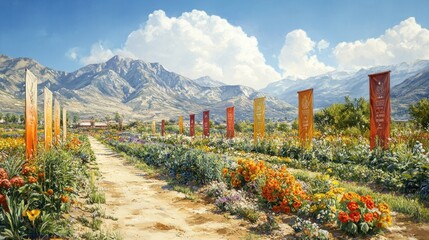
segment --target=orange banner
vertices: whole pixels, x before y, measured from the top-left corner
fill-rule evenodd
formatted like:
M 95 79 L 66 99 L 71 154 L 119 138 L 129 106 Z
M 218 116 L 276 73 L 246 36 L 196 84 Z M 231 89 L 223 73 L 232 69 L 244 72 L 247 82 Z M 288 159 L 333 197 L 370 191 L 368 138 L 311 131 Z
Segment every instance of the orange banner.
M 203 112 L 203 133 L 204 137 L 209 137 L 210 133 L 209 111 L 208 110 Z
M 161 135 L 164 136 L 165 134 L 165 120 L 162 120 L 161 125 Z
M 389 141 L 390 133 L 390 114 L 391 110 L 390 105 L 390 71 L 386 71 L 388 72 L 383 72 L 369 75 L 370 95 L 370 150 L 374 149 L 376 146 L 380 146 L 387 150 Z
M 65 108 L 63 108 L 63 142 L 67 141 L 66 140 L 67 134 L 67 112 Z
M 37 78 L 26 68 L 25 77 L 25 82 L 26 86 L 25 91 L 26 91 L 25 106 L 25 128 L 26 156 L 26 160 L 31 159 L 36 156 L 37 152 L 37 126 L 38 122 L 37 109 Z
M 156 133 L 156 123 L 154 119 L 152 122 L 152 134 L 155 135 Z
M 261 97 L 261 98 L 254 99 L 254 140 L 255 142 L 260 139 L 264 138 L 265 128 L 265 97 Z
M 60 138 L 60 103 L 55 98 L 54 103 L 54 141 L 56 145 L 59 144 Z
M 193 137 L 195 136 L 195 114 L 190 114 L 190 136 Z
M 306 89 L 308 90 L 298 91 L 298 117 L 299 131 L 299 135 L 300 143 L 304 146 L 310 146 L 312 141 L 313 133 L 313 89 Z
M 183 116 L 179 116 L 179 134 L 183 134 Z
M 52 144 L 52 93 L 49 89 L 45 87 L 44 90 L 44 127 L 45 133 L 44 131 L 45 141 L 45 151 L 49 150 Z
M 226 132 L 226 137 L 230 139 L 234 138 L 234 107 L 228 107 L 226 110 L 226 126 L 227 124 L 226 128 L 227 134 Z

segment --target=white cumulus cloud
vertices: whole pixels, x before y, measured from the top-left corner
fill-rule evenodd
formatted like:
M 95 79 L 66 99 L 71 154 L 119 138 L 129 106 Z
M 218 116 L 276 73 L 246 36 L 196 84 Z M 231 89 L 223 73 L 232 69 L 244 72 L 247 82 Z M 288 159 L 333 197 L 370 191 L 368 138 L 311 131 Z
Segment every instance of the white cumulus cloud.
M 165 12 L 159 9 L 150 14 L 147 21 L 139 28 L 129 34 L 123 48 L 111 50 L 103 48 L 99 42 L 92 46 L 90 55 L 80 60 L 85 64 L 105 61 L 115 54 L 141 59 L 148 62 L 159 62 L 170 70 L 191 78 L 197 78 L 206 75 L 229 84 L 236 84 L 247 85 L 259 89 L 274 81 L 278 80 L 282 77 L 274 68 L 266 64 L 263 54 L 259 51 L 257 38 L 249 36 L 239 27 L 231 25 L 228 21 L 218 16 L 210 15 L 203 11 L 195 10 L 187 12 L 176 18 L 166 16 Z
M 304 30 L 298 29 L 290 32 L 286 35 L 285 42 L 278 57 L 280 70 L 282 68 L 284 77 L 291 77 L 303 79 L 335 70 L 334 68 L 326 65 L 322 62 L 318 60 L 317 56 L 314 54 L 316 43 L 309 38 Z M 329 43 L 323 40 L 318 43 L 318 49 L 328 48 Z
M 353 42 L 341 42 L 335 47 L 333 52 L 338 62 L 339 69 L 354 70 L 361 68 L 366 68 L 374 66 L 396 64 L 402 62 L 409 62 L 414 61 L 417 59 L 429 59 L 429 30 L 420 26 L 416 21 L 414 17 L 411 17 L 386 30 L 384 34 L 378 37 L 365 40 L 360 40 Z
M 329 47 L 330 45 L 331 44 L 327 41 L 323 39 L 319 41 L 317 45 L 318 50 L 321 51 Z
M 65 55 L 70 59 L 74 61 L 77 61 L 78 59 L 79 54 L 78 56 L 79 49 L 78 47 L 74 47 L 72 48 L 71 48 L 67 51 Z
M 93 44 L 91 48 L 90 55 L 82 58 L 81 57 L 80 62 L 86 65 L 89 64 L 104 62 L 108 60 L 114 56 L 115 54 L 112 50 L 104 48 L 101 42 L 96 42 L 98 43 Z M 120 50 L 115 50 L 115 52 L 119 51 Z

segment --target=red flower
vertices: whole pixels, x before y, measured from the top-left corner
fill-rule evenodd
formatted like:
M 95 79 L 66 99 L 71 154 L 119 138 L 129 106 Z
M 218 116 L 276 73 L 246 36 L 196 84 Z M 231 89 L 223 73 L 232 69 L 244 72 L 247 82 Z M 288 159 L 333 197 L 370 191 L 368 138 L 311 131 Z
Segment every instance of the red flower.
M 3 179 L 2 181 L 1 179 L 1 184 L 0 184 L 3 188 L 7 189 L 11 187 L 11 184 L 9 180 L 7 179 Z
M 357 211 L 353 211 L 349 213 L 349 215 L 350 219 L 354 222 L 359 222 L 360 218 L 360 213 Z
M 376 208 L 375 207 L 375 205 L 373 201 L 371 200 L 367 200 L 365 203 L 367 208 L 370 209 Z
M 373 219 L 373 214 L 371 213 L 368 213 L 364 214 L 364 220 L 367 222 L 371 222 Z
M 275 213 L 277 213 L 281 211 L 281 207 L 276 205 L 277 206 L 273 206 L 272 209 Z
M 355 211 L 359 209 L 359 207 L 358 203 L 354 202 L 355 201 L 351 201 L 347 204 L 347 208 L 351 211 Z
M 17 176 L 13 177 L 10 181 L 11 185 L 16 187 L 20 187 L 24 185 L 24 179 L 22 177 Z
M 344 223 L 348 222 L 350 219 L 347 213 L 343 211 L 339 212 L 339 213 L 338 217 L 341 222 Z

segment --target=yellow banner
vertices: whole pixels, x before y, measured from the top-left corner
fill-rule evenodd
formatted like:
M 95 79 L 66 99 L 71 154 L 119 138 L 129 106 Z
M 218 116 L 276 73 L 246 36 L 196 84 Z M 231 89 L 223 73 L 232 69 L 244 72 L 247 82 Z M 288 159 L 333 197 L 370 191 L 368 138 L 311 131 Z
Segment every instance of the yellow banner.
M 311 145 L 313 134 L 313 89 L 306 89 L 308 90 L 298 91 L 298 98 L 299 101 L 298 106 L 298 110 L 299 138 L 302 145 L 308 147 Z
M 63 142 L 67 141 L 66 140 L 67 134 L 67 112 L 65 108 L 63 108 Z
M 25 106 L 25 128 L 26 156 L 26 160 L 31 159 L 36 156 L 37 152 L 37 125 L 38 121 L 37 110 L 37 78 L 26 68 L 25 77 L 26 91 Z
M 49 89 L 45 87 L 44 90 L 44 127 L 45 133 L 44 131 L 45 141 L 45 151 L 49 150 L 52 144 L 52 93 Z
M 255 142 L 260 139 L 264 138 L 265 128 L 265 97 L 261 97 L 261 98 L 254 99 L 254 140 Z
M 156 123 L 154 119 L 152 122 L 152 134 L 156 134 Z
M 56 145 L 59 144 L 60 138 L 60 104 L 56 98 L 54 101 L 54 140 Z
M 179 134 L 183 134 L 183 116 L 179 116 Z

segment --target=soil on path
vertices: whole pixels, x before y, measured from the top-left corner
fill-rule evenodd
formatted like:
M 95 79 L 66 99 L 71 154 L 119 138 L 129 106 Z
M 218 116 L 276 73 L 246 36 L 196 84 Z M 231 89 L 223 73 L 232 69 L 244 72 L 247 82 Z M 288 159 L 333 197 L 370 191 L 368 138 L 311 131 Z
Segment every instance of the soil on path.
M 90 136 L 89 140 L 95 154 L 101 176 L 98 184 L 106 194 L 106 215 L 116 217 L 117 221 L 106 219 L 103 224 L 103 229 L 111 231 L 118 231 L 124 239 L 208 239 L 243 239 L 248 233 L 244 221 L 228 218 L 222 215 L 213 213 L 213 206 L 185 199 L 185 195 L 177 192 L 166 189 L 167 183 L 164 181 L 146 177 L 144 172 L 126 164 L 125 160 L 120 156 Z

